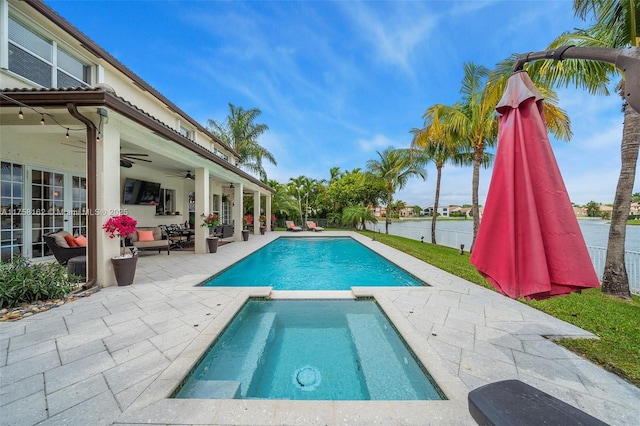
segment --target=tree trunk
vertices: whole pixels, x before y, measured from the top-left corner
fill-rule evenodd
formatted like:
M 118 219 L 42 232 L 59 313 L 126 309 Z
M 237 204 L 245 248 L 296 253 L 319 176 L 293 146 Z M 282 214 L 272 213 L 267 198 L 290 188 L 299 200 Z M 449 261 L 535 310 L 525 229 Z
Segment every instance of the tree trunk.
M 624 114 L 624 121 L 621 152 L 622 165 L 618 183 L 616 190 L 612 214 L 606 258 L 602 281 L 602 293 L 626 299 L 631 299 L 628 277 L 625 264 L 625 252 L 626 224 L 630 211 L 631 198 L 633 190 L 640 145 L 640 114 L 626 104 Z
M 479 178 L 479 171 L 483 156 L 483 150 L 479 149 L 474 152 L 473 174 L 472 181 L 472 204 L 473 226 L 473 231 L 472 242 L 471 246 L 470 251 L 472 251 L 474 246 L 479 226 L 480 219 L 478 198 Z
M 390 190 L 388 191 L 387 200 L 386 212 L 385 223 L 385 233 L 388 234 L 388 230 L 390 223 L 390 207 L 392 196 L 391 197 L 391 192 Z
M 439 198 L 441 181 L 441 173 L 442 165 L 436 165 L 437 171 L 437 178 L 435 198 L 434 207 L 434 211 L 432 219 L 431 228 L 431 240 L 432 244 L 436 244 L 436 228 L 437 214 L 439 202 Z

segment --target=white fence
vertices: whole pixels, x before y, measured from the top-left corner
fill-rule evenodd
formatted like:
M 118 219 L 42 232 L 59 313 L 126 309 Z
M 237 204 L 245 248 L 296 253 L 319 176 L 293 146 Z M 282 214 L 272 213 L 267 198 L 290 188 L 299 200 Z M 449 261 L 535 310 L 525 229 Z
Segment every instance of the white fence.
M 466 252 L 471 246 L 473 236 L 472 232 L 459 231 L 455 230 L 436 229 L 436 244 L 459 249 L 463 245 Z M 625 263 L 631 292 L 635 294 L 640 294 L 640 252 L 636 252 L 627 250 L 625 253 Z M 401 228 L 390 228 L 390 234 L 396 235 L 416 240 L 422 240 L 427 243 L 431 243 L 431 235 L 430 226 L 426 231 L 424 227 L 414 227 L 406 225 Z M 599 279 L 602 278 L 606 257 L 606 248 L 590 246 L 587 246 L 590 256 Z M 384 232 L 384 223 L 372 226 L 378 232 Z
M 631 293 L 640 294 L 640 252 L 636 252 L 627 250 L 625 252 L 625 264 Z M 602 247 L 587 246 L 589 253 L 598 277 L 601 279 L 604 269 L 606 258 L 607 249 Z

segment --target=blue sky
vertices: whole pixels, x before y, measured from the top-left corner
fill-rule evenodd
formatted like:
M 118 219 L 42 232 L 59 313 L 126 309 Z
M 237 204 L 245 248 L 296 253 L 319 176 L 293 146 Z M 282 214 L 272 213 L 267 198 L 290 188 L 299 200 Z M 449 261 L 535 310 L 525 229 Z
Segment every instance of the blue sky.
M 284 182 L 301 174 L 316 179 L 328 179 L 331 166 L 347 170 L 366 167 L 366 162 L 388 146 L 408 147 L 411 140 L 410 129 L 422 126 L 425 108 L 437 103 L 450 104 L 458 101 L 463 64 L 470 61 L 490 67 L 514 53 L 544 50 L 550 41 L 562 32 L 587 25 L 573 17 L 572 1 L 363 1 L 252 1 L 70 1 L 46 0 L 47 4 L 203 125 L 210 119 L 221 121 L 227 116 L 228 104 L 262 110 L 259 121 L 271 129 L 258 141 L 275 155 L 279 165 L 266 167 L 269 178 Z M 574 88 L 559 89 L 560 105 L 571 117 L 574 136 L 570 142 L 551 141 L 572 202 L 582 204 L 592 200 L 612 204 L 620 168 L 620 146 L 623 119 L 618 96 L 596 97 Z M 440 204 L 471 204 L 471 168 L 444 167 Z M 429 165 L 427 181 L 413 179 L 395 196 L 411 205 L 427 206 L 434 201 L 436 170 Z M 491 169 L 480 171 L 480 203 L 484 203 L 491 176 Z M 640 191 L 640 177 L 636 178 L 635 192 Z

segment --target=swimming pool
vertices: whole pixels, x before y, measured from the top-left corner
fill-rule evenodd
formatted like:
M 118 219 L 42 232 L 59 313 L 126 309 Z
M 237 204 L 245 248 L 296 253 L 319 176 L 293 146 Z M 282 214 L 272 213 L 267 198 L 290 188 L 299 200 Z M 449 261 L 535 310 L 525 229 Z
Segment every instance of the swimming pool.
M 173 395 L 177 398 L 186 398 L 328 400 L 436 400 L 447 399 L 399 336 L 374 300 L 262 300 L 250 299 L 222 334 L 210 347 L 184 383 Z
M 276 290 L 348 290 L 353 286 L 419 286 L 426 285 L 389 261 L 350 237 L 281 237 L 201 284 L 205 286 L 269 286 Z

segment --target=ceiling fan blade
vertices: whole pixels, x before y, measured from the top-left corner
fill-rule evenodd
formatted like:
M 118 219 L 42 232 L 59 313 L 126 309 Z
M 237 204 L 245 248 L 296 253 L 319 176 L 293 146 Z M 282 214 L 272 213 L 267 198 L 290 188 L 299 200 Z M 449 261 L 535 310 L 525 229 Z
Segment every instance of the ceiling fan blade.
M 134 156 L 143 157 L 147 157 L 150 155 L 146 154 L 130 153 L 122 153 L 119 155 L 128 156 Z
M 153 161 L 140 158 L 129 156 L 130 155 L 121 154 L 121 159 L 133 160 L 137 161 L 141 161 L 150 163 Z

